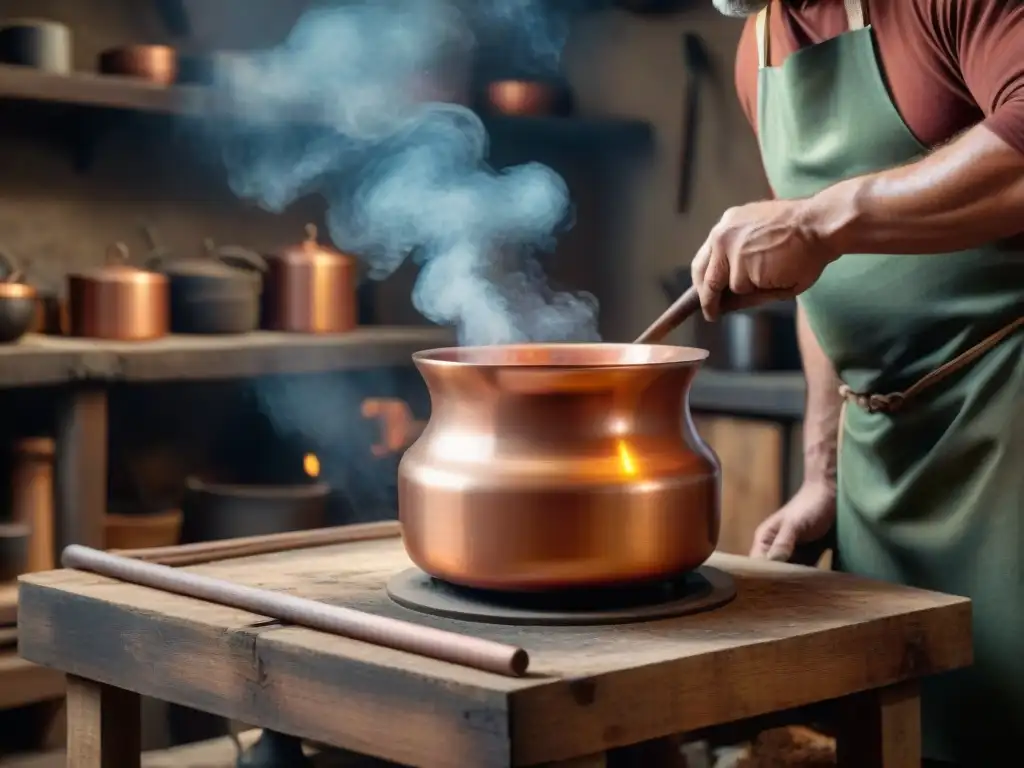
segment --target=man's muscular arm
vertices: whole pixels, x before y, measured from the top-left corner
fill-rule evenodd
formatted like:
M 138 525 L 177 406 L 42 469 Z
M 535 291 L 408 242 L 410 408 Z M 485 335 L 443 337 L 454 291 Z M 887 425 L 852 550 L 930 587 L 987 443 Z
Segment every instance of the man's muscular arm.
M 818 233 L 841 253 L 943 253 L 977 246 L 1024 232 L 1024 2 L 1001 0 L 920 0 L 934 31 L 933 46 L 939 60 L 935 64 L 959 72 L 964 87 L 986 117 L 982 123 L 920 161 L 903 167 L 844 181 L 805 201 L 799 213 L 810 232 Z
M 825 354 L 807 320 L 802 308 L 797 309 L 797 333 L 800 353 L 807 386 L 803 432 L 804 483 L 819 486 L 822 491 L 834 496 L 836 492 L 838 434 L 842 399 L 838 392 L 840 382 L 831 362 Z
M 923 254 L 957 252 L 1024 232 L 1024 156 L 982 124 L 919 162 L 901 168 L 843 181 L 804 201 L 797 215 L 805 228 L 823 242 L 829 242 L 837 253 Z M 1020 53 L 1024 60 L 1024 43 Z

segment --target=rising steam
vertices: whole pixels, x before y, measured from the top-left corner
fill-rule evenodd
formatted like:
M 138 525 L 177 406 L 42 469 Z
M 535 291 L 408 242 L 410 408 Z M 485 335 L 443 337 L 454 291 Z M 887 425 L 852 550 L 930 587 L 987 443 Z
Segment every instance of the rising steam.
M 482 38 L 504 41 L 519 70 L 549 71 L 556 67 L 565 35 L 565 21 L 542 10 L 542 0 L 409 0 L 366 0 L 307 12 L 280 47 L 233 61 L 218 74 L 218 83 L 240 117 L 219 136 L 233 191 L 274 211 L 282 210 L 299 197 L 317 192 L 327 200 L 330 235 L 340 247 L 365 259 L 374 278 L 389 275 L 408 257 L 423 264 L 413 297 L 416 308 L 433 321 L 456 326 L 463 345 L 545 340 L 597 340 L 595 299 L 587 294 L 552 292 L 535 254 L 552 249 L 556 235 L 572 223 L 567 187 L 558 173 L 536 162 L 496 172 L 487 165 L 488 137 L 482 121 L 470 110 L 444 101 L 468 82 L 470 61 Z

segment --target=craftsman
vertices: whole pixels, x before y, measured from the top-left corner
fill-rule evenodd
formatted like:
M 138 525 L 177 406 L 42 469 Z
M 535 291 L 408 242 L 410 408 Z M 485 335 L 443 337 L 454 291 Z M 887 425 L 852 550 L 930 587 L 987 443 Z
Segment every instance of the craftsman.
M 798 296 L 798 334 L 808 388 L 804 429 L 806 479 L 795 497 L 758 529 L 751 554 L 780 560 L 792 558 L 795 548 L 835 532 L 839 567 L 850 572 L 965 596 L 973 600 L 975 665 L 924 687 L 925 756 L 947 763 L 985 768 L 1006 763 L 1024 732 L 1024 237 L 1024 1 L 1015 0 L 771 0 L 713 0 L 722 13 L 747 18 L 737 57 L 737 85 L 742 104 L 756 131 L 774 199 L 727 210 L 695 258 L 691 270 L 707 317 L 717 317 L 723 290 L 766 299 Z

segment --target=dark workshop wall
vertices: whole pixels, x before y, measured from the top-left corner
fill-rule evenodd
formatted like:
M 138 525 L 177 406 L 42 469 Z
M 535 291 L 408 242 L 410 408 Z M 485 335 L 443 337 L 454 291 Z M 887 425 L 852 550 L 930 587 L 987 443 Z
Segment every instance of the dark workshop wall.
M 695 0 L 691 10 L 671 17 L 644 17 L 613 10 L 596 14 L 576 29 L 566 60 L 582 113 L 633 116 L 649 120 L 656 128 L 655 156 L 649 166 L 610 178 L 599 192 L 585 182 L 574 185 L 578 199 L 605 197 L 600 205 L 589 199 L 581 208 L 578 229 L 559 257 L 575 264 L 565 271 L 577 284 L 591 282 L 579 276 L 597 259 L 610 262 L 612 290 L 601 290 L 606 338 L 625 339 L 645 325 L 665 301 L 656 283 L 658 275 L 687 263 L 712 224 L 726 207 L 764 195 L 765 187 L 755 145 L 737 105 L 733 87 L 733 56 L 740 25 L 718 15 L 707 0 Z M 95 167 L 84 175 L 74 171 L 69 154 L 37 138 L 37 122 L 25 125 L 20 138 L 16 129 L 5 130 L 0 145 L 0 168 L 5 179 L 0 194 L 0 245 L 31 258 L 30 276 L 44 287 L 58 287 L 68 270 L 101 262 L 108 243 L 125 238 L 134 249 L 143 247 L 137 224 L 144 219 L 156 225 L 171 248 L 195 249 L 204 236 L 266 248 L 297 239 L 303 223 L 320 215 L 316 199 L 294 207 L 284 216 L 270 215 L 234 200 L 219 173 L 191 158 L 187 142 L 179 138 L 141 152 L 131 145 L 144 140 L 122 130 L 99 146 Z M 131 0 L 7 0 L 2 7 L 3 17 L 49 17 L 69 24 L 74 32 L 75 68 L 92 69 L 98 50 L 130 41 L 166 42 L 168 38 L 154 3 Z M 701 34 L 712 54 L 715 77 L 704 90 L 692 206 L 686 215 L 675 212 L 685 79 L 681 47 L 683 31 Z M 194 17 L 198 45 L 234 33 L 239 46 L 271 42 L 295 15 L 277 0 L 185 0 Z M 384 290 L 384 319 L 406 322 L 415 316 L 408 310 L 407 279 Z M 244 6 L 247 19 L 262 19 L 243 40 L 230 22 L 230 11 Z M 52 123 L 61 124 L 61 114 L 53 112 Z
M 738 104 L 734 87 L 734 54 L 742 23 L 721 16 L 708 0 L 693 0 L 690 10 L 671 16 L 640 16 L 621 11 L 603 12 L 584 23 L 574 36 L 567 60 L 582 112 L 633 115 L 650 121 L 656 129 L 655 157 L 629 187 L 615 193 L 622 222 L 616 229 L 622 239 L 614 244 L 616 280 L 622 294 L 605 298 L 605 308 L 616 339 L 630 338 L 650 323 L 652 308 L 663 309 L 665 300 L 655 281 L 658 275 L 689 262 L 711 227 L 728 207 L 765 197 L 767 189 L 755 141 Z M 703 91 L 691 209 L 685 215 L 675 212 L 686 79 L 683 66 L 681 38 L 684 32 L 700 34 L 711 54 L 715 80 Z

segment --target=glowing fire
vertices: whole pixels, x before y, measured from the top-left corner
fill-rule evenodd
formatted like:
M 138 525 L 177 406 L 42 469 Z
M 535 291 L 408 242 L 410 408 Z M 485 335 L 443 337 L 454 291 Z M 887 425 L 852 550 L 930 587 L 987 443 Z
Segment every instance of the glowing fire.
M 637 469 L 635 461 L 630 451 L 629 447 L 624 440 L 617 440 L 617 449 L 621 468 L 624 474 L 631 476 L 636 475 Z
M 306 453 L 303 458 L 303 468 L 305 472 L 309 477 L 314 478 L 318 477 L 320 473 L 320 462 L 317 456 L 312 453 Z

